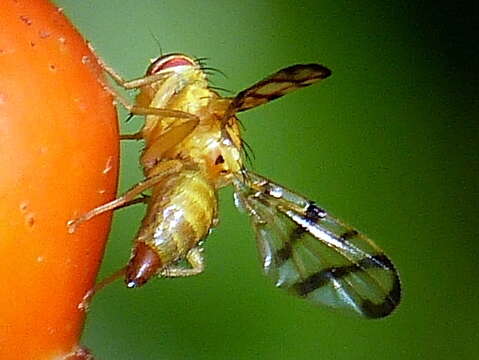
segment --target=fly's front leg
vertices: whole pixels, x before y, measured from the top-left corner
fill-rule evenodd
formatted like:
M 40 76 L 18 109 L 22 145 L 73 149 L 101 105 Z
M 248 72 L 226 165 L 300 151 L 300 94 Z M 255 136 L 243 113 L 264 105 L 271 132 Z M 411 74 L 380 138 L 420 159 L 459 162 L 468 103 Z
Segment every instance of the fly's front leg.
M 148 198 L 136 198 L 139 196 L 145 191 L 160 182 L 166 176 L 171 175 L 180 171 L 183 165 L 181 161 L 177 160 L 172 160 L 162 163 L 160 163 L 153 174 L 148 178 L 137 184 L 121 196 L 112 201 L 109 202 L 95 208 L 75 219 L 69 220 L 67 224 L 69 233 L 73 233 L 78 225 L 79 225 L 102 213 L 120 208 L 141 202 L 146 202 Z
M 205 263 L 204 258 L 201 252 L 202 248 L 196 247 L 188 251 L 186 256 L 186 260 L 191 266 L 191 268 L 187 268 L 181 267 L 170 266 L 162 270 L 159 274 L 160 277 L 187 277 L 197 275 L 203 272 L 205 267 Z
M 95 56 L 101 68 L 121 87 L 128 90 L 140 88 L 140 87 L 151 84 L 160 80 L 175 72 L 171 69 L 163 69 L 161 72 L 154 74 L 131 80 L 126 80 L 111 67 L 98 55 L 90 42 L 88 42 L 88 46 L 90 50 Z
M 103 70 L 121 87 L 128 90 L 140 88 L 140 87 L 151 84 L 164 78 L 174 72 L 172 69 L 166 69 L 159 73 L 128 81 L 124 80 L 115 70 L 104 62 L 96 53 L 92 45 L 88 41 L 88 46 L 90 50 L 94 55 L 98 63 Z M 141 107 L 131 103 L 121 94 L 116 90 L 107 84 L 103 83 L 105 89 L 132 114 L 137 115 L 155 115 L 165 117 L 187 118 L 188 119 L 198 120 L 197 116 L 182 111 L 148 107 Z

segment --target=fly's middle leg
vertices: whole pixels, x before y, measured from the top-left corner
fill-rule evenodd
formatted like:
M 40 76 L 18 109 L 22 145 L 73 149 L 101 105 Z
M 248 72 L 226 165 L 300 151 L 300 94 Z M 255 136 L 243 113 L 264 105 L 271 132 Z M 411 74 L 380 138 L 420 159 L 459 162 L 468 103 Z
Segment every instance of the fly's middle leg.
M 133 104 L 115 89 L 108 85 L 104 83 L 104 88 L 114 97 L 116 101 L 120 103 L 130 114 L 137 115 L 154 115 L 162 117 L 187 118 L 186 119 L 198 120 L 197 116 L 183 111 L 177 110 L 166 109 L 150 107 L 143 107 Z
M 141 131 L 139 131 L 139 132 L 131 134 L 124 134 L 120 135 L 120 140 L 139 140 L 143 139 L 143 135 Z
M 178 160 L 171 160 L 160 164 L 156 169 L 155 173 L 143 181 L 137 184 L 121 196 L 109 202 L 99 206 L 91 210 L 77 218 L 72 220 L 69 220 L 67 224 L 69 233 L 73 233 L 75 231 L 77 226 L 100 214 L 140 202 L 147 202 L 148 198 L 146 197 L 138 198 L 142 193 L 155 185 L 164 179 L 164 177 L 177 173 L 183 166 L 182 162 Z
M 200 121 L 194 120 L 188 120 L 173 127 L 155 139 L 144 151 L 140 159 L 141 164 L 146 168 L 150 168 L 156 164 L 158 160 L 162 158 L 164 153 L 178 144 L 194 131 Z

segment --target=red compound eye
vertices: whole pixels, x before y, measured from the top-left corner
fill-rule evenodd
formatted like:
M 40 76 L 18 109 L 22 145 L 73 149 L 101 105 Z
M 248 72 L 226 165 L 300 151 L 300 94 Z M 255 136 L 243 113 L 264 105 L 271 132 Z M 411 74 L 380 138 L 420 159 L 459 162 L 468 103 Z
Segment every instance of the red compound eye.
M 163 69 L 175 67 L 180 66 L 194 66 L 195 62 L 191 59 L 183 55 L 168 55 L 159 58 L 152 63 L 148 69 L 147 74 L 151 75 L 156 73 Z

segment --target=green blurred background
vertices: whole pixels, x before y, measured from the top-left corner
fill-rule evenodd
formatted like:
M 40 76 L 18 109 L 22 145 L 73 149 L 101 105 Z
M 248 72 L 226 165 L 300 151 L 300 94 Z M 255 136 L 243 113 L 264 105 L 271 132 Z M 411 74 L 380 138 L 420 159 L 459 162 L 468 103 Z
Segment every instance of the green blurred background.
M 290 95 L 283 99 L 241 115 L 246 128 L 245 137 L 256 155 L 253 169 L 316 200 L 322 206 L 370 235 L 393 259 L 401 273 L 404 290 L 403 303 L 391 317 L 377 322 L 351 318 L 304 303 L 273 288 L 260 272 L 253 235 L 246 215 L 239 215 L 233 205 L 230 189 L 221 191 L 220 225 L 209 237 L 206 245 L 207 271 L 195 278 L 152 281 L 142 289 L 129 290 L 119 281 L 98 294 L 93 303 L 82 341 L 102 359 L 478 359 L 478 239 L 473 236 L 477 222 L 478 125 L 477 76 L 477 27 L 467 9 L 447 2 L 340 1 L 194 1 L 56 0 L 58 4 L 96 48 L 98 53 L 127 79 L 142 76 L 149 61 L 160 53 L 154 35 L 165 52 L 180 52 L 209 59 L 208 64 L 221 70 L 228 76 L 214 75 L 214 85 L 238 91 L 284 66 L 317 61 L 333 69 L 333 76 L 323 83 Z M 139 206 L 117 212 L 101 273 L 102 277 L 125 264 L 144 209 Z M 130 142 L 122 145 L 121 192 L 142 178 L 138 160 L 141 144 Z M 133 132 L 143 123 L 140 117 L 126 124 L 124 111 L 120 116 L 123 132 Z

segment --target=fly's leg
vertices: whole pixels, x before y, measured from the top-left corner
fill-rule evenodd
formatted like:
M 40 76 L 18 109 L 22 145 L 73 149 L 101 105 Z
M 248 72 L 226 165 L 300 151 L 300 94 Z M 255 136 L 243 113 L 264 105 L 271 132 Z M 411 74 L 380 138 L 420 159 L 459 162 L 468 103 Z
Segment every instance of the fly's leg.
M 113 90 L 117 95 L 113 94 L 118 100 L 131 114 L 138 115 L 154 115 L 164 117 L 169 117 L 190 119 L 195 121 L 199 121 L 197 116 L 189 113 L 178 110 L 174 110 L 164 109 L 149 107 L 141 107 L 134 105 L 130 104 L 122 95 Z
M 107 84 L 103 83 L 104 88 L 120 103 L 132 114 L 137 115 L 155 115 L 165 117 L 185 118 L 190 119 L 197 120 L 197 116 L 182 111 L 148 107 L 141 107 L 130 103 L 124 96 Z M 105 63 L 96 53 L 91 43 L 87 43 L 90 50 L 95 56 L 97 61 L 100 66 L 118 85 L 127 90 L 139 88 L 143 86 L 148 85 L 168 76 L 168 75 L 174 71 L 166 69 L 160 73 L 129 81 L 125 81 L 116 71 Z
M 171 160 L 157 165 L 156 171 L 143 181 L 137 184 L 121 196 L 109 202 L 99 206 L 91 210 L 77 218 L 72 220 L 69 220 L 67 224 L 69 233 L 73 233 L 78 225 L 79 225 L 102 213 L 113 210 L 143 201 L 147 201 L 143 198 L 138 200 L 137 197 L 143 193 L 146 190 L 152 187 L 161 181 L 166 176 L 171 175 L 180 171 L 183 165 L 181 161 L 177 160 Z
M 188 120 L 178 125 L 173 127 L 164 133 L 152 140 L 150 139 L 151 145 L 145 148 L 140 160 L 141 163 L 144 168 L 150 168 L 157 163 L 157 160 L 162 158 L 164 153 L 182 141 L 189 135 L 192 133 L 199 123 L 198 118 L 193 120 Z M 121 135 L 119 140 L 139 140 L 143 139 L 143 135 L 141 131 L 136 133 Z
M 175 277 L 187 277 L 197 275 L 204 271 L 205 265 L 204 258 L 199 247 L 196 247 L 188 251 L 186 258 L 187 262 L 191 265 L 191 268 L 169 266 L 163 269 L 159 274 L 160 277 L 166 277 L 170 278 Z
M 67 354 L 64 355 L 60 358 L 63 360 L 94 360 L 94 356 L 92 355 L 91 350 L 86 347 L 82 345 L 76 345 L 72 350 L 72 351 Z
M 196 120 L 188 120 L 178 125 L 171 128 L 166 132 L 150 141 L 151 145 L 145 149 L 140 159 L 141 164 L 146 168 L 149 168 L 155 164 L 157 160 L 162 158 L 164 153 L 185 139 L 188 135 L 192 133 L 199 123 L 199 120 L 195 119 Z
M 149 107 L 142 107 L 132 104 L 122 95 L 116 90 L 104 83 L 104 88 L 131 114 L 136 115 L 144 115 L 142 116 L 150 115 L 154 115 L 164 117 L 185 118 L 187 119 L 198 120 L 197 116 L 189 113 L 178 110 L 163 109 L 159 108 Z
M 142 203 L 147 204 L 150 198 L 150 196 L 142 193 L 141 196 L 141 197 L 133 199 L 134 200 L 129 201 L 115 209 L 116 210 L 133 205 L 140 203 Z
M 111 283 L 124 276 L 126 269 L 126 265 L 119 270 L 94 285 L 84 296 L 82 300 L 78 306 L 78 309 L 85 311 L 88 311 L 91 302 L 94 295 L 99 291 Z
M 187 277 L 197 275 L 203 272 L 205 267 L 204 258 L 199 247 L 191 249 L 187 254 L 186 257 L 187 262 L 191 265 L 191 268 L 178 267 L 170 266 L 162 270 L 158 275 L 161 277 L 175 278 L 173 277 Z M 80 310 L 87 311 L 94 295 L 106 286 L 120 278 L 124 277 L 128 267 L 128 264 L 111 275 L 102 280 L 86 293 L 78 307 Z
M 143 135 L 141 131 L 133 134 L 126 134 L 120 135 L 120 140 L 139 140 L 143 139 Z
M 98 55 L 93 47 L 89 41 L 88 46 L 90 50 L 95 56 L 101 68 L 121 87 L 128 90 L 140 88 L 140 87 L 151 84 L 160 80 L 166 77 L 172 73 L 175 71 L 171 69 L 165 69 L 158 73 L 131 80 L 126 80 L 111 67 L 103 61 L 103 59 Z

